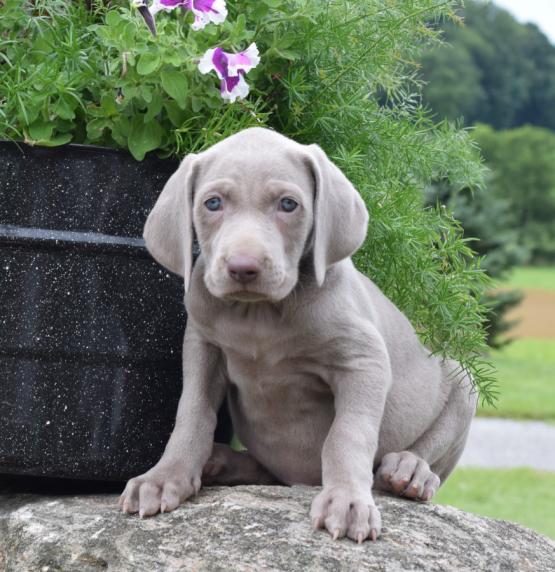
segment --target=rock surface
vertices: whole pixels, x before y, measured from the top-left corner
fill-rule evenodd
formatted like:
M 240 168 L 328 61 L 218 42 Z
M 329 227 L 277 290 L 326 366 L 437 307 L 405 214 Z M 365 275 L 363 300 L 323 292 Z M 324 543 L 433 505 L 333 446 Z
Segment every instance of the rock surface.
M 407 500 L 376 494 L 376 502 L 381 509 L 385 530 L 377 543 L 366 542 L 360 546 L 346 539 L 334 542 L 325 531 L 311 531 L 308 512 L 315 490 L 307 487 L 245 487 L 206 489 L 175 512 L 143 520 L 117 512 L 115 495 L 50 496 L 26 494 L 0 494 L 0 570 L 8 572 L 93 572 L 107 570 L 116 572 L 147 571 L 270 571 L 363 570 L 388 572 L 407 571 L 531 571 L 538 572 L 555 570 L 555 543 L 540 535 L 517 525 L 476 516 L 447 507 L 430 504 L 418 504 Z

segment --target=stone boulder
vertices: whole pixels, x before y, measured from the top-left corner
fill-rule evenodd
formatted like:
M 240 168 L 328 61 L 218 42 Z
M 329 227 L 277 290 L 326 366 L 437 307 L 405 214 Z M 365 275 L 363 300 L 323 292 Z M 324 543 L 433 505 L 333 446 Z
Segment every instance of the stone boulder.
M 376 493 L 376 501 L 382 512 L 384 530 L 380 540 L 359 545 L 345 539 L 334 542 L 326 532 L 311 530 L 308 512 L 315 489 L 306 487 L 243 486 L 231 488 L 208 488 L 174 512 L 144 519 L 119 513 L 116 504 L 117 495 L 109 494 L 48 496 L 13 492 L 0 495 L 0 570 L 8 572 L 94 572 L 105 570 L 117 572 L 156 571 L 317 571 L 455 571 L 546 572 L 555 570 L 555 544 L 545 537 L 515 524 L 481 517 L 443 506 L 418 503 Z

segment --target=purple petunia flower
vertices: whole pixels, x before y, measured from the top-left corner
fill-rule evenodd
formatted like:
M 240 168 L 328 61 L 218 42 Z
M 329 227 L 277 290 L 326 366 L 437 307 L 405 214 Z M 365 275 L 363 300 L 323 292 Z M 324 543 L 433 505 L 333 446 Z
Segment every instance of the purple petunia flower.
M 149 10 L 152 16 L 161 11 L 171 11 L 180 7 L 192 11 L 195 17 L 192 27 L 195 31 L 203 28 L 210 22 L 217 24 L 224 22 L 227 16 L 227 10 L 225 0 L 153 0 Z
M 258 49 L 254 42 L 245 50 L 236 54 L 224 52 L 220 47 L 207 50 L 198 65 L 198 69 L 202 74 L 206 74 L 213 70 L 217 74 L 221 81 L 221 94 L 223 99 L 233 103 L 237 98 L 242 99 L 248 95 L 249 91 L 249 87 L 244 78 L 245 74 L 252 69 L 257 66 L 260 61 Z
M 143 18 L 147 26 L 151 32 L 153 36 L 156 36 L 157 34 L 155 22 L 153 16 L 149 10 L 147 0 L 132 0 L 132 5 L 137 8 L 139 12 Z

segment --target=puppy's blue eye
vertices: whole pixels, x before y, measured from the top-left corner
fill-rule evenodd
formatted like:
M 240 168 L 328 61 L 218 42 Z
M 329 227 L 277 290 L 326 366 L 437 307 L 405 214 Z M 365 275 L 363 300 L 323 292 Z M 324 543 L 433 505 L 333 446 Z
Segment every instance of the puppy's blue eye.
M 206 200 L 204 204 L 208 210 L 212 211 L 216 211 L 220 209 L 221 208 L 222 200 L 218 197 L 213 197 L 207 200 Z
M 292 212 L 298 207 L 298 203 L 294 200 L 290 198 L 283 198 L 280 202 L 280 206 L 282 211 L 289 212 L 287 213 Z

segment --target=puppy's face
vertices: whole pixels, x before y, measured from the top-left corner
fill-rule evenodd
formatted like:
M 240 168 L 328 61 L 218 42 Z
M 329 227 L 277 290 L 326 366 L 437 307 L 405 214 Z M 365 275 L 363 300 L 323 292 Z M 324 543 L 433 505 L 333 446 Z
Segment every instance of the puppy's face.
M 270 150 L 261 149 L 242 153 L 207 156 L 203 160 L 201 173 L 196 183 L 193 202 L 193 221 L 205 263 L 204 281 L 208 289 L 215 297 L 243 302 L 278 301 L 286 297 L 297 283 L 299 263 L 308 245 L 313 219 L 314 183 L 309 170 L 297 157 L 281 153 L 276 149 Z
M 168 181 L 147 219 L 143 234 L 148 251 L 162 265 L 184 278 L 185 293 L 189 288 L 193 264 L 193 228 L 197 234 L 205 263 L 204 282 L 214 297 L 247 302 L 282 300 L 291 292 L 298 280 L 299 263 L 305 254 L 311 261 L 316 285 L 323 286 L 328 267 L 351 255 L 363 242 L 367 227 L 368 215 L 363 201 L 350 182 L 317 145 L 302 145 L 267 129 L 257 127 L 244 130 L 221 141 L 202 153 L 188 155 Z

